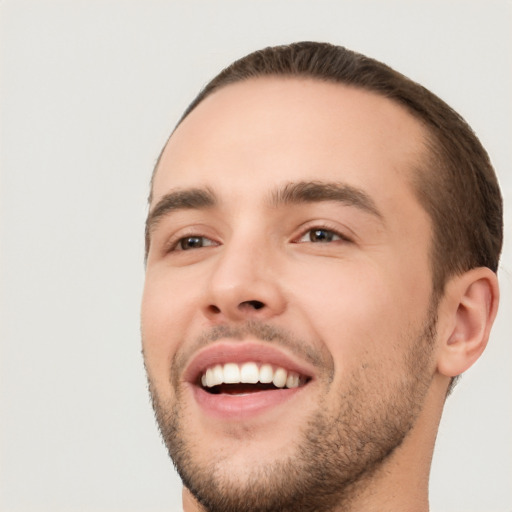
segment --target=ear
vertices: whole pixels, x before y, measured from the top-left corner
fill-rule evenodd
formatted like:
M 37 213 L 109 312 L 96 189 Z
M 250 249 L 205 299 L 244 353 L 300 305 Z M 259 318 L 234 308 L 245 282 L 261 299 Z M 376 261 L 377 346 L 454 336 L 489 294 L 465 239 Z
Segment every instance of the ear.
M 499 288 L 496 274 L 488 268 L 479 267 L 451 279 L 447 284 L 439 314 L 443 316 L 444 329 L 439 340 L 438 364 L 437 369 L 443 376 L 452 377 L 459 375 L 468 369 L 480 356 L 487 345 L 492 325 L 496 316 L 499 299 Z

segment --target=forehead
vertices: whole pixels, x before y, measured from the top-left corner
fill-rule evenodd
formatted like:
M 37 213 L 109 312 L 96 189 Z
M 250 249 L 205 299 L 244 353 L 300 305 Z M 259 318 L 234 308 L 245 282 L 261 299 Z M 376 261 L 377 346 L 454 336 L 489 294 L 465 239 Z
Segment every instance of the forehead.
M 303 78 L 270 77 L 253 79 L 223 87 L 208 97 L 196 107 L 174 132 L 162 154 L 153 183 L 153 203 L 172 189 L 205 186 L 219 190 L 228 189 L 232 195 L 256 194 L 262 189 L 292 181 L 315 180 L 340 181 L 372 191 L 388 192 L 402 188 L 409 195 L 413 194 L 409 185 L 411 174 L 418 167 L 424 152 L 423 145 L 425 134 L 423 127 L 405 108 L 375 93 L 344 85 Z

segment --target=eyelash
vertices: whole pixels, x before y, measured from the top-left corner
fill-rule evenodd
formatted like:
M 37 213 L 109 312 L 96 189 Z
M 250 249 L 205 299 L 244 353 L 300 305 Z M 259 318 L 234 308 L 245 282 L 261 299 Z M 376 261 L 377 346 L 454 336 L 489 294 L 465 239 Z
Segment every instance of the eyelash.
M 321 224 L 317 225 L 313 225 L 304 230 L 300 236 L 294 239 L 293 243 L 319 243 L 324 244 L 335 242 L 345 242 L 352 243 L 353 241 L 352 239 L 341 232 L 336 228 L 327 224 Z M 320 231 L 326 232 L 339 238 L 338 240 L 334 240 L 320 241 L 314 242 L 310 240 L 301 242 L 301 239 L 313 232 L 318 232 Z
M 302 244 L 300 243 L 329 244 L 335 242 L 353 242 L 353 240 L 337 230 L 327 225 L 314 225 L 305 230 L 297 237 L 293 239 L 292 243 Z M 167 252 L 178 252 L 217 246 L 221 244 L 206 236 L 192 233 L 172 240 L 168 244 Z M 332 237 L 336 237 L 338 239 L 318 240 L 315 243 L 312 239 L 301 241 L 302 239 L 313 232 L 322 232 L 326 233 Z M 195 239 L 202 240 L 202 244 L 198 247 L 194 247 L 184 248 L 182 244 L 188 239 Z M 205 241 L 210 241 L 205 245 L 203 245 Z
M 208 247 L 217 246 L 221 244 L 208 237 L 203 235 L 193 234 L 182 236 L 176 239 L 171 239 L 167 245 L 166 252 L 178 252 Z M 182 243 L 188 239 L 199 239 L 203 241 L 206 240 L 210 241 L 211 243 L 197 247 L 191 247 L 187 249 L 183 248 Z

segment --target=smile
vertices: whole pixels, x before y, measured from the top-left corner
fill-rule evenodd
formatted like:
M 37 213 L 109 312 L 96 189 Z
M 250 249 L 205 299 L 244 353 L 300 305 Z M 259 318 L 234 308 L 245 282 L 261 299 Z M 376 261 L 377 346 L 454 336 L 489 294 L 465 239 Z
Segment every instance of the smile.
M 246 362 L 242 364 L 233 363 L 219 364 L 209 368 L 201 375 L 201 385 L 207 391 L 215 394 L 219 393 L 240 394 L 266 390 L 279 389 L 285 388 L 290 389 L 296 388 L 306 383 L 307 379 L 295 372 L 287 370 L 281 367 L 275 367 L 270 364 L 259 364 L 256 362 Z
M 194 356 L 184 373 L 184 379 L 202 412 L 226 420 L 235 420 L 247 419 L 288 402 L 308 387 L 313 379 L 314 370 L 309 364 L 271 345 L 249 342 L 221 342 L 204 349 Z

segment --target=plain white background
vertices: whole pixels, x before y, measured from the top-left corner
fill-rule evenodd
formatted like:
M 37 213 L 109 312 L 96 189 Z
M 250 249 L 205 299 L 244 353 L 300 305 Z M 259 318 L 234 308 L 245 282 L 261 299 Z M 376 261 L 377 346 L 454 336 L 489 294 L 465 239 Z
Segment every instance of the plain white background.
M 512 508 L 511 316 L 512 310 L 512 100 L 512 5 L 510 1 L 368 1 L 288 0 L 96 1 L 4 0 L 0 5 L 0 173 L 1 209 L 0 510 L 4 512 L 180 511 L 180 485 L 159 438 L 149 404 L 140 352 L 139 304 L 143 278 L 143 227 L 148 178 L 162 145 L 185 106 L 214 74 L 234 59 L 260 47 L 299 40 L 327 40 L 374 56 L 435 91 L 469 121 L 490 153 L 502 185 L 506 203 L 506 244 L 500 271 L 503 299 L 497 323 L 486 354 L 465 376 L 446 406 L 434 459 L 431 486 L 431 510 L 438 512 L 510 512 Z

